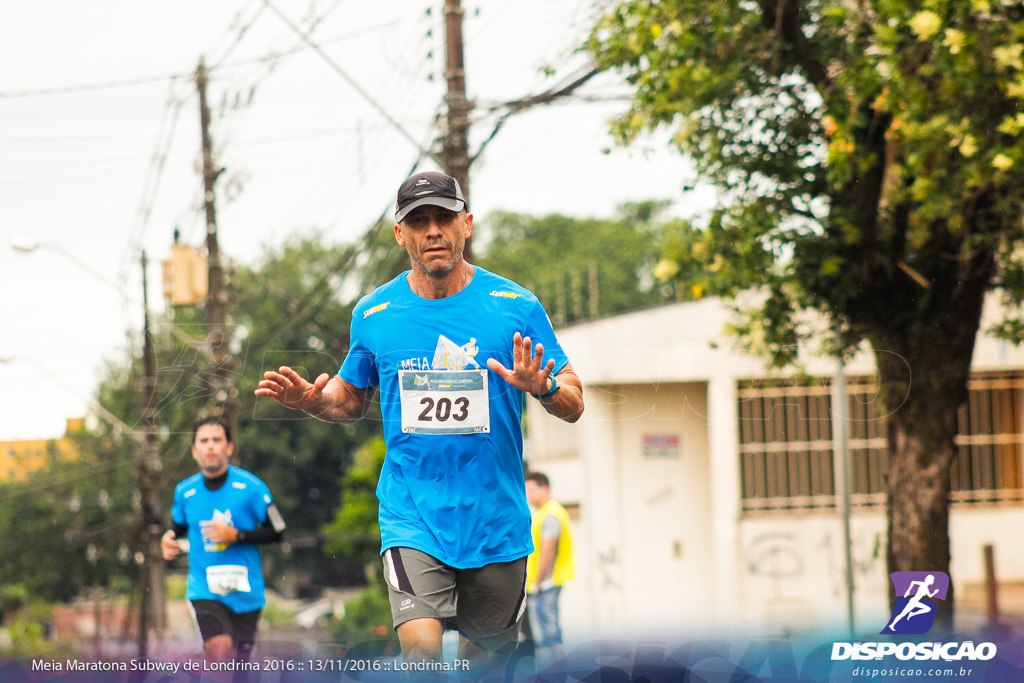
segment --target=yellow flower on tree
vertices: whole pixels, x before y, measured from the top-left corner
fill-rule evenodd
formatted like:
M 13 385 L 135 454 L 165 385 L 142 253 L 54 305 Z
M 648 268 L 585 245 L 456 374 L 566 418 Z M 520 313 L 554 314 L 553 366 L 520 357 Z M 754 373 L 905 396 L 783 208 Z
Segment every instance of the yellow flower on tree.
M 1013 160 L 1007 155 L 1000 153 L 993 158 L 992 162 L 992 166 L 998 170 L 1005 171 L 1012 167 L 1014 164 Z
M 951 54 L 958 54 L 961 50 L 963 46 L 965 37 L 963 32 L 956 29 L 946 29 L 943 44 L 948 47 Z
M 928 10 L 919 12 L 908 22 L 913 33 L 921 40 L 926 40 L 938 32 L 941 26 L 941 19 L 937 14 Z
M 964 157 L 971 158 L 978 150 L 976 139 L 971 135 L 966 135 L 959 147 L 960 152 Z
M 679 266 L 676 261 L 668 259 L 661 259 L 655 267 L 653 273 L 656 279 L 663 282 L 667 282 L 679 272 Z
M 998 65 L 1003 68 L 1020 70 L 1024 69 L 1024 62 L 1022 62 L 1022 51 L 1024 51 L 1024 45 L 1018 44 L 1013 45 L 1004 46 L 993 49 L 993 57 Z

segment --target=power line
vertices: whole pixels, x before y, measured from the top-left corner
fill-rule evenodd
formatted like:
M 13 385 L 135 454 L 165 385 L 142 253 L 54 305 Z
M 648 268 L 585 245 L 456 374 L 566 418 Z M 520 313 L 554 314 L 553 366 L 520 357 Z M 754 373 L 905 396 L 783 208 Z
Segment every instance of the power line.
M 260 5 L 252 19 L 246 24 L 238 29 L 238 33 L 236 39 L 229 47 L 221 58 L 215 62 L 216 63 L 207 70 L 210 71 L 221 65 L 241 43 L 245 37 L 248 31 L 260 17 L 265 9 L 265 5 Z M 236 15 L 236 22 L 240 22 L 243 10 Z M 232 29 L 229 26 L 229 31 Z
M 364 250 L 377 228 L 393 206 L 390 201 L 378 217 L 355 245 L 348 249 L 333 267 L 328 270 L 310 290 L 304 299 L 292 308 L 292 317 L 285 323 L 277 327 L 263 338 L 256 339 L 250 344 L 249 353 L 256 353 L 304 318 L 309 319 L 320 309 L 329 296 L 333 295 L 337 288 L 330 285 L 330 279 L 339 273 L 347 272 L 356 259 Z M 412 165 L 406 177 L 410 177 L 415 173 L 427 155 L 421 151 Z
M 422 148 L 412 135 L 396 120 L 367 92 L 351 77 L 305 33 L 281 12 L 268 0 L 264 0 L 268 7 L 288 26 L 298 35 L 320 56 L 330 65 L 333 70 L 337 73 L 366 100 L 404 137 L 424 155 L 434 157 L 432 153 Z
M 271 64 L 269 69 L 246 88 L 244 85 L 236 91 L 236 109 L 239 99 L 238 93 L 248 90 L 248 99 L 245 105 L 246 112 L 254 99 L 256 90 L 270 77 L 280 61 L 304 49 L 304 44 L 301 39 L 291 48 L 280 54 L 274 54 L 256 63 Z M 335 0 L 334 4 L 318 16 L 314 13 L 316 8 L 311 8 L 310 12 L 309 27 L 306 32 L 311 35 L 337 8 L 345 0 Z M 234 131 L 239 127 L 239 122 L 236 118 L 232 123 L 234 130 L 228 130 L 219 136 L 218 145 L 220 151 L 225 150 L 233 141 Z M 245 27 L 241 31 L 236 45 L 240 42 L 245 32 L 268 5 L 262 4 L 258 15 Z M 221 120 L 225 119 L 226 108 L 222 108 L 218 115 Z
M 345 142 L 339 145 L 338 150 L 317 174 L 317 181 L 310 184 L 284 214 L 293 225 L 312 224 L 330 231 L 337 221 L 338 206 L 348 206 L 352 196 L 360 194 L 360 183 L 356 182 L 361 176 L 374 171 L 385 159 L 385 153 L 395 139 L 385 133 L 391 126 L 385 122 L 384 128 L 373 125 L 359 127 L 360 158 L 367 161 L 365 168 L 350 162 L 353 156 Z M 425 41 L 427 34 L 423 29 L 421 20 L 415 30 L 421 35 L 412 37 L 404 36 L 398 42 L 403 48 L 396 60 L 392 50 L 385 48 L 386 61 L 391 67 L 386 78 L 378 85 L 378 90 L 385 93 L 387 99 L 380 102 L 390 111 L 407 111 L 429 85 L 426 77 L 430 68 L 429 61 L 421 56 L 427 47 Z M 413 67 L 410 71 L 399 66 L 412 62 Z M 414 85 L 398 84 L 411 78 Z M 427 128 L 429 135 L 434 124 Z
M 351 196 L 360 194 L 360 184 L 354 181 L 359 177 L 361 170 L 356 164 L 347 163 L 353 155 L 343 146 L 332 160 L 324 168 L 316 185 L 305 193 L 303 197 L 287 215 L 311 221 L 317 220 L 318 216 L 337 212 L 333 207 L 346 206 L 351 200 Z M 373 173 L 386 158 L 385 153 L 394 141 L 393 137 L 386 135 L 385 130 L 372 128 L 362 130 L 365 140 L 361 156 L 367 161 L 362 173 Z M 407 103 L 416 101 L 427 84 L 424 78 L 418 88 L 402 88 L 397 90 L 398 96 L 391 108 L 398 111 L 404 111 L 410 108 Z M 436 120 L 436 113 L 427 129 L 426 141 L 420 145 L 430 149 Z
M 235 63 L 235 65 L 269 65 L 265 72 L 254 74 L 255 80 L 240 86 L 229 85 L 227 90 L 236 90 L 236 103 L 235 110 L 242 109 L 237 104 L 240 98 L 237 94 L 248 90 L 248 98 L 244 105 L 244 111 L 248 111 L 257 90 L 272 74 L 284 59 L 307 48 L 303 38 L 290 47 L 278 52 L 273 52 L 266 57 Z M 238 117 L 234 117 L 225 126 L 217 140 L 218 155 L 222 155 L 234 142 L 234 138 L 241 124 Z M 316 30 L 337 8 L 345 0 L 335 0 L 333 5 L 317 16 L 313 7 L 310 11 L 308 34 Z M 396 22 L 390 22 L 365 30 L 353 32 L 325 42 L 337 42 L 391 25 Z M 195 206 L 188 210 L 193 213 L 193 224 L 191 233 L 195 231 L 200 223 L 200 207 Z M 259 13 L 241 30 L 235 45 L 240 42 L 244 34 L 267 5 L 262 5 Z M 225 103 L 218 112 L 218 121 L 226 121 L 228 108 Z M 244 83 L 247 78 L 236 79 Z
M 134 78 L 73 85 L 0 92 L 0 99 L 22 99 L 26 98 L 75 94 L 123 88 L 164 82 L 168 80 L 190 80 L 195 74 L 191 72 L 167 73 Z M 283 53 L 226 63 L 221 62 L 207 70 L 211 72 L 220 71 L 276 61 L 302 51 L 307 47 L 301 44 Z M 318 45 L 329 45 L 349 40 L 394 26 L 399 21 L 393 20 L 384 23 L 322 41 Z
M 160 129 L 153 159 L 143 186 L 143 192 L 137 212 L 135 224 L 131 230 L 122 261 L 119 277 L 122 293 L 122 304 L 125 320 L 129 320 L 129 311 L 132 305 L 128 298 L 126 286 L 129 267 L 134 260 L 134 252 L 141 243 L 151 215 L 161 183 L 166 159 L 170 151 L 177 125 L 177 121 L 183 104 L 189 100 L 191 96 L 182 99 L 175 97 L 175 82 L 172 80 L 170 93 L 164 109 L 161 125 L 169 119 L 166 132 Z M 128 334 L 128 342 L 131 355 L 135 355 L 134 339 Z
M 171 91 L 165 107 L 151 166 L 143 187 L 143 194 L 136 215 L 136 223 L 129 238 L 126 259 L 134 260 L 133 249 L 140 244 L 151 214 L 161 182 L 164 166 L 174 138 L 178 118 L 182 107 L 192 96 L 181 99 L 175 97 L 173 81 Z M 165 131 L 162 126 L 166 120 L 168 122 Z M 125 267 L 123 263 L 122 268 L 122 281 Z
M 188 74 L 164 74 L 157 76 L 153 76 L 81 85 L 45 88 L 7 92 L 0 92 L 0 99 L 7 99 L 72 94 L 149 84 L 169 80 L 174 80 L 188 77 Z

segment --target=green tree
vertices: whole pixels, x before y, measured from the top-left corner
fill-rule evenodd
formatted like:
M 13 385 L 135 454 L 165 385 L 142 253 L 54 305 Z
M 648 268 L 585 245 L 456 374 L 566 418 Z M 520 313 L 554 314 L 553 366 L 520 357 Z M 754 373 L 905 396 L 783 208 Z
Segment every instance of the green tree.
M 727 295 L 747 287 L 763 287 L 767 297 L 755 327 L 774 351 L 791 349 L 811 332 L 799 326 L 800 312 L 813 311 L 825 316 L 837 350 L 866 339 L 875 352 L 889 448 L 887 561 L 890 571 L 927 568 L 948 572 L 950 465 L 957 453 L 953 442 L 986 292 L 998 287 L 1017 311 L 1024 289 L 1021 253 L 1015 247 L 1022 234 L 1024 95 L 1024 5 L 1016 1 L 892 0 L 860 4 L 830 0 L 726 0 L 714 4 L 695 0 L 621 0 L 604 13 L 587 44 L 600 67 L 620 69 L 635 88 L 632 107 L 613 124 L 616 134 L 626 143 L 645 130 L 667 126 L 723 200 L 703 230 L 683 231 L 664 271 L 689 280 L 703 263 L 720 264 L 713 291 Z M 952 599 L 940 603 L 939 620 L 952 621 Z M 1020 320 L 1002 325 L 1004 334 L 1020 333 Z
M 21 586 L 32 599 L 50 602 L 65 601 L 75 596 L 81 587 L 96 585 L 108 586 L 113 577 L 135 577 L 134 546 L 125 542 L 136 528 L 132 502 L 134 471 L 129 449 L 116 445 L 110 438 L 99 438 L 83 432 L 72 435 L 81 456 L 73 461 L 54 460 L 47 467 L 30 474 L 25 481 L 0 483 L 0 544 L 5 550 L 0 566 L 0 592 L 10 596 L 11 586 Z
M 7 584 L 0 587 L 0 634 L 5 635 L 0 641 L 0 652 L 15 656 L 34 655 L 53 650 L 53 644 L 46 639 L 45 624 L 50 620 L 50 607 L 39 599 L 32 596 L 30 591 L 22 584 Z
M 622 206 L 619 216 L 612 219 L 579 219 L 555 215 L 538 218 L 511 213 L 499 212 L 488 216 L 480 228 L 485 239 L 476 245 L 479 255 L 477 261 L 482 267 L 518 282 L 538 295 L 555 324 L 637 309 L 666 301 L 668 294 L 651 279 L 649 274 L 658 258 L 663 231 L 662 213 L 667 205 L 663 201 Z
M 331 522 L 324 527 L 325 550 L 328 554 L 344 557 L 363 565 L 368 582 L 367 588 L 356 598 L 345 605 L 345 614 L 332 630 L 333 636 L 341 642 L 356 643 L 388 635 L 391 621 L 390 600 L 381 572 L 380 548 L 381 544 L 376 489 L 386 453 L 386 448 L 383 439 L 378 437 L 369 442 L 356 452 L 354 461 L 343 480 L 344 501 Z
M 323 555 L 320 528 L 334 516 L 341 494 L 340 482 L 355 450 L 379 430 L 379 412 L 354 425 L 330 425 L 283 408 L 271 400 L 257 401 L 252 392 L 265 370 L 286 363 L 312 374 L 337 372 L 347 349 L 351 306 L 338 291 L 356 273 L 353 247 L 325 245 L 319 235 L 293 239 L 252 266 L 233 264 L 229 267 L 231 316 L 235 327 L 233 380 L 237 389 L 236 452 L 243 466 L 267 481 L 288 525 L 286 544 L 268 547 L 265 553 L 273 569 L 284 566 L 305 575 L 307 591 L 320 585 L 364 581 L 361 563 Z M 24 482 L 0 483 L 0 547 L 6 548 L 0 564 L 0 586 L 19 583 L 41 599 L 66 601 L 85 587 L 123 585 L 136 578 L 141 514 L 137 474 L 142 408 L 140 400 L 143 374 L 141 358 L 111 360 L 96 393 L 98 403 L 132 429 L 102 422 L 95 432 L 74 435 L 79 458 L 68 463 L 55 460 Z M 212 397 L 202 307 L 181 305 L 173 311 L 175 331 L 167 324 L 153 324 L 150 331 L 157 349 L 157 421 L 164 436 L 160 446 L 163 483 L 160 500 L 163 519 L 169 522 L 173 486 L 197 470 L 190 453 L 193 423 L 210 412 Z M 68 561 L 54 562 L 56 547 Z M 284 573 L 271 570 L 271 581 Z

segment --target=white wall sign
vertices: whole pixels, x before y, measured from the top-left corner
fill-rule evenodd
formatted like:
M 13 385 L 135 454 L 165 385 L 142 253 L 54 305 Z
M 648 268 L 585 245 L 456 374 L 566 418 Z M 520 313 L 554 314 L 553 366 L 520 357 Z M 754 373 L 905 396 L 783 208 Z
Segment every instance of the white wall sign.
M 678 458 L 680 454 L 680 437 L 675 434 L 645 434 L 643 437 L 643 456 L 646 458 Z

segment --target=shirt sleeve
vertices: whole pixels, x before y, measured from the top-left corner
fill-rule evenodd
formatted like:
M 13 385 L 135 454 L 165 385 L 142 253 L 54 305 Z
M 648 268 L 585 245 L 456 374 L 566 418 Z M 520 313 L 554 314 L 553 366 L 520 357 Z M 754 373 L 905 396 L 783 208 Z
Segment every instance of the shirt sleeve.
M 253 497 L 253 511 L 257 520 L 261 523 L 267 521 L 267 508 L 273 504 L 273 497 L 265 483 L 260 481 L 260 485 L 257 489 L 257 495 Z
M 178 526 L 187 528 L 188 524 L 184 511 L 184 500 L 182 496 L 180 487 L 175 488 L 171 514 L 173 523 Z
M 349 351 L 338 373 L 342 380 L 362 389 L 379 386 L 379 378 L 373 353 L 367 346 L 355 312 L 350 327 L 350 346 Z
M 546 515 L 542 523 L 541 534 L 541 539 L 559 539 L 561 535 L 561 524 L 558 518 L 554 515 Z
M 531 311 L 527 320 L 527 328 L 524 334 L 530 337 L 534 345 L 538 342 L 543 344 L 545 365 L 549 359 L 555 359 L 555 364 L 552 375 L 557 375 L 569 362 L 556 337 L 550 320 L 539 299 Z
M 265 483 L 259 480 L 255 490 L 257 494 L 252 497 L 253 511 L 260 524 L 257 528 L 252 530 L 244 529 L 238 531 L 237 543 L 261 544 L 281 542 L 284 523 L 273 502 L 272 495 Z

